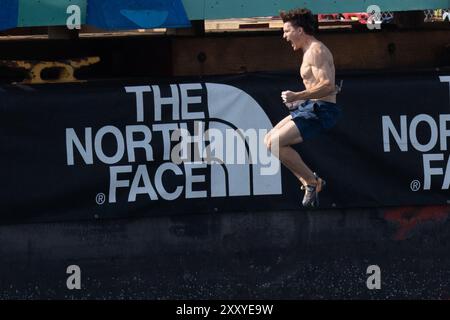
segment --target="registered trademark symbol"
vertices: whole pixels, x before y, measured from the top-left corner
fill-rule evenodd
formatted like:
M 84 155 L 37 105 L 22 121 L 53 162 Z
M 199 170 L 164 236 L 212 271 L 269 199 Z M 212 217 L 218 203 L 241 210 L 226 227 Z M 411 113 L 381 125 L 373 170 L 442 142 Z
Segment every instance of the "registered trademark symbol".
M 99 205 L 101 205 L 105 203 L 105 201 L 106 197 L 104 193 L 99 193 L 98 195 L 97 193 L 96 199 L 96 203 Z
M 420 181 L 416 180 L 413 180 L 410 185 L 411 190 L 415 192 L 419 190 L 421 186 L 421 185 Z

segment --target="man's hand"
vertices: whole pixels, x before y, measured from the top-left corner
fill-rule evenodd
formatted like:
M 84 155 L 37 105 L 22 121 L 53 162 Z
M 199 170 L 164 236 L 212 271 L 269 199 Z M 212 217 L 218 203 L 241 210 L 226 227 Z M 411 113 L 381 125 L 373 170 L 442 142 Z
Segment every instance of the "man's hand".
M 281 97 L 284 103 L 290 103 L 294 101 L 298 100 L 295 92 L 289 91 L 284 91 L 281 93 Z
M 292 111 L 293 110 L 294 110 L 298 109 L 301 104 L 305 102 L 305 100 L 295 100 L 297 101 L 289 102 L 284 103 L 287 108 Z

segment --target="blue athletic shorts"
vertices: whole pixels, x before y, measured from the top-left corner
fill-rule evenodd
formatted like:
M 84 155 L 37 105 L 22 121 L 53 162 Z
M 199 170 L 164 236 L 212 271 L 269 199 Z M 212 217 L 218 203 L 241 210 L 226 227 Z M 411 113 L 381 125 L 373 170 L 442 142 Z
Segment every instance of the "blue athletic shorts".
M 336 123 L 342 112 L 340 106 L 334 103 L 319 100 L 317 101 L 306 100 L 296 109 L 290 111 L 292 119 L 298 128 L 303 139 L 304 140 L 308 140 L 332 128 Z

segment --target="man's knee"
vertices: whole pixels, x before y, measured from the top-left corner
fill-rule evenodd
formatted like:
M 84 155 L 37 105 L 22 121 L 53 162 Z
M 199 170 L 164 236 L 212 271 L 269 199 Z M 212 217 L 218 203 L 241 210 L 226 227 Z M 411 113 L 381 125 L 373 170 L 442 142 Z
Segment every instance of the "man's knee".
M 271 146 L 272 142 L 271 139 L 272 131 L 270 131 L 265 135 L 264 139 L 264 143 L 266 147 L 269 151 L 271 150 Z
M 265 146 L 266 144 L 267 149 L 271 150 L 274 146 L 278 145 L 279 137 L 278 133 L 275 129 L 267 134 L 266 135 L 264 140 Z
M 266 147 L 271 153 L 276 155 L 277 157 L 279 150 L 280 146 L 279 141 L 280 141 L 278 132 L 276 131 L 278 130 L 273 130 L 265 136 L 264 142 Z

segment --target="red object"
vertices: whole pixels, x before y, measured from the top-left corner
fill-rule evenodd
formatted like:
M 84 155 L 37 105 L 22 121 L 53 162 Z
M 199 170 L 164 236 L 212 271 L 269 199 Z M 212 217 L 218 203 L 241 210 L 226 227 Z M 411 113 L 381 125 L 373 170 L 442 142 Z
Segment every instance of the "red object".
M 367 20 L 368 20 L 369 16 L 367 13 L 363 12 L 359 13 L 343 13 L 344 18 L 347 20 L 354 20 L 351 18 L 356 18 L 360 23 L 365 24 L 366 24 Z
M 413 207 L 403 207 L 386 210 L 383 217 L 388 221 L 395 222 L 398 226 L 398 230 L 394 236 L 394 240 L 405 240 L 411 231 L 417 226 L 426 222 L 442 222 L 446 220 L 450 212 L 450 207 L 445 205 L 441 206 Z
M 335 20 L 339 20 L 338 14 L 319 14 L 318 17 L 319 21 Z
M 346 13 L 338 14 L 340 13 L 330 14 L 319 14 L 318 16 L 319 22 L 334 20 L 334 21 L 338 20 L 351 21 L 358 21 L 363 24 L 366 24 L 369 16 L 366 12 L 361 12 L 359 13 Z

